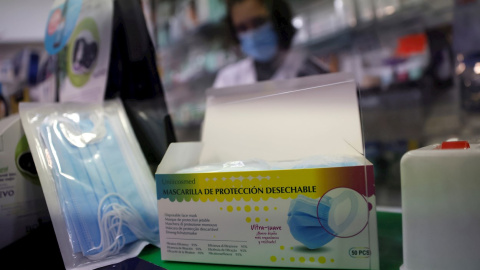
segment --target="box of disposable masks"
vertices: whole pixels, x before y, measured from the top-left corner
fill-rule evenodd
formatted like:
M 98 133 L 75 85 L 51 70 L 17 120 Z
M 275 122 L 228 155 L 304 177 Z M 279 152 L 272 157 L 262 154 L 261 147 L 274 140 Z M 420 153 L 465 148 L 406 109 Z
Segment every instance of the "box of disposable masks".
M 173 261 L 279 267 L 332 269 L 379 269 L 373 166 L 363 155 L 362 131 L 355 83 L 348 74 L 329 74 L 275 82 L 271 81 L 229 88 L 209 89 L 207 93 L 207 106 L 201 142 L 172 143 L 156 172 L 157 191 L 162 259 Z
M 40 183 L 28 144 L 18 115 L 12 115 L 8 117 L 0 120 L 0 233 L 0 249 L 10 244 L 26 235 L 31 231 L 39 226 L 43 222 L 49 222 L 50 218 Z

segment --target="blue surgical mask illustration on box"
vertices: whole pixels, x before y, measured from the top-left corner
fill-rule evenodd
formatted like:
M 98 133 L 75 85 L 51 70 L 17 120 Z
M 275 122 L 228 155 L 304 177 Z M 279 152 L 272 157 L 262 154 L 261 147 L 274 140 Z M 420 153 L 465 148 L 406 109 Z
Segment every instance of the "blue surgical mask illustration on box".
M 320 200 L 307 197 L 303 195 L 299 195 L 296 199 L 292 200 L 288 213 L 288 219 L 287 223 L 294 238 L 310 249 L 314 249 L 319 248 L 327 244 L 337 236 L 342 235 L 346 230 L 354 221 L 359 211 L 358 204 L 353 192 L 349 190 L 345 190 L 337 196 L 333 198 L 325 194 Z M 338 206 L 346 202 L 350 207 L 347 215 L 343 214 L 341 221 L 338 217 Z
M 117 254 L 127 245 L 140 239 L 154 243 L 158 241 L 158 217 L 156 211 L 156 207 L 151 205 L 144 195 L 144 188 L 131 173 L 128 163 L 117 139 L 114 126 L 102 113 L 83 113 L 49 117 L 45 119 L 39 130 L 43 142 L 46 147 L 53 175 L 74 253 L 80 252 L 91 260 L 96 260 Z

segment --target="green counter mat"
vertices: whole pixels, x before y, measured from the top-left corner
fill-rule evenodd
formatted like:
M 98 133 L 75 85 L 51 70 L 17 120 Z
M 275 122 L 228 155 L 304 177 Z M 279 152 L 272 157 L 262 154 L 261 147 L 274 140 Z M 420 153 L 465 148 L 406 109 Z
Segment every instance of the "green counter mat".
M 378 236 L 379 241 L 380 269 L 383 270 L 398 270 L 403 261 L 402 240 L 402 214 L 389 212 L 377 212 Z M 188 270 L 192 269 L 199 270 L 217 270 L 224 269 L 241 270 L 254 269 L 279 270 L 294 269 L 292 268 L 258 267 L 250 266 L 223 265 L 196 263 L 190 263 L 167 261 L 162 261 L 161 258 L 160 249 L 152 245 L 147 245 L 138 257 L 144 260 L 169 270 Z
M 402 234 L 402 216 L 400 213 L 384 212 L 377 212 L 378 236 L 379 244 L 380 266 L 380 270 L 399 270 L 399 268 L 403 263 Z

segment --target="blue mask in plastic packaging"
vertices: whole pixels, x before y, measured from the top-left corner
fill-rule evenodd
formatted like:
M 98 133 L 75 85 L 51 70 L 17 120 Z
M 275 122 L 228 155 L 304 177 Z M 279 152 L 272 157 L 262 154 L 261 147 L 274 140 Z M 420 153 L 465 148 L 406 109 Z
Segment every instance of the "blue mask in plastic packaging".
M 121 150 L 113 129 L 107 118 L 96 114 L 80 115 L 80 119 L 73 120 L 65 117 L 56 117 L 49 119 L 39 129 L 50 156 L 51 165 L 62 208 L 74 253 L 82 252 L 84 256 L 92 260 L 101 259 L 119 253 L 124 246 L 137 240 L 142 239 L 152 242 L 158 242 L 159 237 L 158 216 L 156 212 L 147 209 L 153 209 L 142 198 L 143 191 L 132 176 L 127 163 Z
M 242 51 L 247 55 L 251 57 L 260 62 L 266 62 L 272 60 L 278 51 L 278 36 L 273 27 L 272 23 L 267 23 L 262 26 L 256 29 L 243 33 L 239 34 L 239 38 Z
M 288 219 L 287 223 L 294 238 L 310 249 L 314 249 L 319 248 L 329 243 L 337 235 L 342 233 L 353 222 L 358 210 L 358 206 L 351 197 L 352 193 L 347 191 L 334 198 L 324 195 L 320 201 L 300 195 L 291 202 L 288 214 Z M 347 218 L 341 223 L 337 223 L 334 214 L 338 205 L 347 199 L 350 200 L 351 208 Z

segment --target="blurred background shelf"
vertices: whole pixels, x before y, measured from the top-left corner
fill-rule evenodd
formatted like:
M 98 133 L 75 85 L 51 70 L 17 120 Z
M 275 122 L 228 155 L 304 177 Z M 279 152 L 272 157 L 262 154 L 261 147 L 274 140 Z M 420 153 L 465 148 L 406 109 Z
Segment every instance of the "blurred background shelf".
M 400 88 L 402 84 L 394 82 L 392 78 L 381 78 L 383 74 L 376 74 L 384 67 L 378 62 L 386 61 L 393 56 L 399 39 L 410 34 L 425 34 L 430 29 L 441 27 L 451 27 L 453 12 L 453 2 L 441 0 L 434 1 L 354 0 L 299 0 L 288 1 L 295 15 L 293 22 L 298 31 L 294 42 L 294 48 L 305 50 L 328 63 L 332 71 L 345 71 L 354 73 L 361 90 Z M 178 110 L 190 110 L 185 107 L 179 108 L 177 104 L 185 104 L 186 91 L 191 91 L 191 104 L 204 102 L 202 94 L 212 84 L 217 72 L 223 67 L 242 58 L 241 54 L 232 41 L 225 22 L 225 4 L 221 1 L 198 0 L 194 1 L 179 1 L 157 0 L 151 2 L 156 15 L 156 39 L 162 76 L 173 113 Z M 416 63 L 401 63 L 388 67 L 416 66 L 418 74 L 428 63 L 428 47 L 410 57 L 415 58 Z M 186 126 L 184 112 L 179 125 Z M 198 124 L 196 118 L 192 120 L 194 126 Z M 382 84 L 381 79 L 392 81 Z M 373 79 L 374 83 L 362 83 Z
M 468 136 L 473 139 L 479 130 L 474 111 L 462 109 L 461 80 L 455 71 L 458 64 L 453 46 L 455 4 L 453 0 L 287 0 L 294 14 L 292 22 L 297 31 L 292 48 L 306 51 L 329 68 L 333 72 L 350 72 L 355 77 L 360 94 L 360 103 L 367 157 L 375 164 L 377 188 L 384 191 L 378 194 L 385 205 L 400 206 L 400 177 L 399 166 L 402 155 L 410 150 L 457 136 Z M 151 4 L 156 15 L 155 28 L 157 49 L 169 106 L 179 140 L 184 141 L 199 140 L 205 105 L 205 92 L 212 84 L 218 71 L 224 66 L 237 61 L 243 57 L 232 40 L 225 22 L 225 5 L 222 1 L 188 0 L 181 1 L 153 0 Z
M 285 0 L 290 6 L 294 15 L 292 22 L 297 31 L 292 49 L 307 51 L 315 61 L 320 62 L 332 72 L 347 72 L 352 74 L 357 82 L 367 158 L 375 164 L 377 186 L 380 201 L 387 205 L 399 206 L 400 184 L 399 166 L 402 155 L 409 150 L 453 138 L 478 139 L 480 135 L 480 39 L 479 0 L 458 1 L 445 0 Z M 165 91 L 165 96 L 178 141 L 200 141 L 202 123 L 205 111 L 205 91 L 211 87 L 220 69 L 244 57 L 232 38 L 226 23 L 226 8 L 224 0 L 142 0 L 145 16 L 157 54 L 158 69 Z M 3 95 L 10 98 L 11 94 L 24 91 L 24 85 L 15 82 L 25 79 L 25 74 L 15 75 L 13 71 L 19 67 L 18 60 L 29 51 L 37 53 L 47 79 L 52 59 L 43 55 L 43 37 L 51 1 L 26 1 L 6 1 L 0 10 L 0 81 L 3 85 Z M 23 14 L 31 20 L 16 20 L 12 13 Z M 26 2 L 30 9 L 24 9 Z M 34 10 L 39 14 L 30 14 Z

